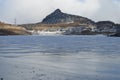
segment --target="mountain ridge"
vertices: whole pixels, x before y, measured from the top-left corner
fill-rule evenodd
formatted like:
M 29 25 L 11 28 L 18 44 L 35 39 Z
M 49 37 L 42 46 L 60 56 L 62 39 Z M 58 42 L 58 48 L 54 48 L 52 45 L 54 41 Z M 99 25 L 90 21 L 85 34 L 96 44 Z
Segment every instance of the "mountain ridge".
M 94 24 L 95 22 L 90 19 L 88 19 L 88 18 L 76 15 L 69 14 L 67 13 L 63 13 L 60 9 L 56 9 L 56 10 L 47 16 L 45 17 L 41 23 L 46 24 L 54 24 L 61 23 L 65 23 L 69 22 L 67 23 L 80 22 L 81 24 L 85 23 L 90 24 Z
M 118 32 L 116 33 L 120 33 L 120 24 L 117 24 L 111 21 L 100 21 L 96 22 L 88 18 L 76 15 L 74 15 L 62 12 L 60 9 L 56 9 L 56 10 L 44 18 L 41 22 L 29 24 L 22 24 L 17 26 L 9 24 L 7 24 L 0 22 L 1 26 L 0 24 L 0 27 L 4 25 L 5 26 L 10 26 L 15 28 L 19 26 L 19 27 L 23 27 L 25 29 L 29 31 L 29 30 L 33 31 L 32 30 L 36 32 L 39 31 L 50 31 L 50 32 L 54 31 L 58 31 L 65 32 L 62 34 L 66 33 L 64 34 L 88 34 L 86 35 L 91 34 L 112 34 Z M 6 28 L 7 30 L 11 28 Z

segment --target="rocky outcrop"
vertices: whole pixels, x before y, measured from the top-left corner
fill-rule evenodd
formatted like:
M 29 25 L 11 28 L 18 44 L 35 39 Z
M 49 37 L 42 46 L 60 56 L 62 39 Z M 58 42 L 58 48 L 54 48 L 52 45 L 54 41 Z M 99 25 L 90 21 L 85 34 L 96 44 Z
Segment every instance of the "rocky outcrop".
M 119 33 L 120 33 L 120 24 L 115 24 L 116 28 L 116 32 Z
M 114 37 L 120 37 L 120 24 L 115 24 L 115 26 L 116 32 L 112 34 L 111 34 L 107 36 Z
M 31 33 L 26 30 L 26 29 L 22 27 L 9 24 L 8 24 L 1 22 L 0 23 L 0 35 L 30 35 Z
M 108 21 L 100 21 L 96 23 L 97 31 L 100 32 L 116 32 L 116 27 L 114 22 Z
M 110 37 L 120 37 L 120 33 L 116 33 L 108 35 Z
M 110 21 L 100 21 L 96 23 L 97 31 L 98 32 L 101 34 L 105 34 L 109 36 L 118 36 L 120 32 L 120 24 L 115 24 L 114 22 Z

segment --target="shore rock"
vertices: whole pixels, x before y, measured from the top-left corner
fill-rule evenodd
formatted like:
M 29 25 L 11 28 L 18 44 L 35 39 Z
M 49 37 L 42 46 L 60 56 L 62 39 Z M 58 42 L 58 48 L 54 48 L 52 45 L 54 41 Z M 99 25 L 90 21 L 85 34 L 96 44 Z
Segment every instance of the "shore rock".
M 111 35 L 108 36 L 113 37 L 120 37 L 120 33 L 115 33 Z

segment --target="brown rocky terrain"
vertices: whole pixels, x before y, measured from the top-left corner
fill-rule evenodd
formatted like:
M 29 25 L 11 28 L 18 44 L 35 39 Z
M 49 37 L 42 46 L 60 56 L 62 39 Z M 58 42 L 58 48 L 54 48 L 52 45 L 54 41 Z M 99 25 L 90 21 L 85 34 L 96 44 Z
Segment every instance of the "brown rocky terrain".
M 1 22 L 0 23 L 0 35 L 30 35 L 32 33 L 29 33 L 26 29 L 22 27 L 9 24 Z

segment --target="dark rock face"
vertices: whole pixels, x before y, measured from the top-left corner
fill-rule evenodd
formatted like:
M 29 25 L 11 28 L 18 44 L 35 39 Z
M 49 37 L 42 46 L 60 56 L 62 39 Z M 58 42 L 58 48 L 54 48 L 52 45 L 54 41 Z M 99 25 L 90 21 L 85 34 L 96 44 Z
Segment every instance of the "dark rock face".
M 71 23 L 78 22 L 82 24 L 94 24 L 94 21 L 91 20 L 87 18 L 79 16 L 68 14 L 62 12 L 60 11 L 62 10 L 58 9 L 56 10 L 45 18 L 46 19 L 43 19 L 42 23 L 46 24 L 50 24 L 63 23 Z
M 100 21 L 96 23 L 98 28 L 102 26 L 107 26 L 111 27 L 115 25 L 115 23 L 110 21 Z
M 109 36 L 114 37 L 120 37 L 120 24 L 117 24 L 115 25 L 116 31 L 117 32 Z
M 104 33 L 109 36 L 116 37 L 120 37 L 120 24 L 115 24 L 114 22 L 108 21 L 101 21 L 96 23 L 97 31 L 98 32 L 101 34 Z
M 114 22 L 108 21 L 100 21 L 96 23 L 96 25 L 98 32 L 116 32 L 116 27 Z
M 116 24 L 115 27 L 116 25 L 116 32 L 119 33 L 120 33 L 120 24 Z

